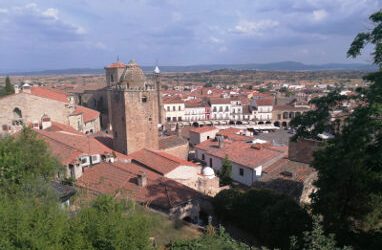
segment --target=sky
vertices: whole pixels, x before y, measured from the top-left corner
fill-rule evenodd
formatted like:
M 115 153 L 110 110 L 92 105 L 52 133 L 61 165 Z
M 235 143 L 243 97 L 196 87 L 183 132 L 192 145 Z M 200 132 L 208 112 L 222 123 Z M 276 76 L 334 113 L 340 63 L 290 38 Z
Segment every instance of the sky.
M 0 72 L 74 68 L 101 68 L 119 58 L 126 63 L 133 58 L 141 65 L 173 65 L 265 63 L 284 61 L 296 61 L 309 64 L 338 63 L 371 63 L 370 56 L 366 55 L 355 60 L 346 58 L 346 52 L 355 35 L 372 27 L 368 17 L 382 7 L 382 0 L 133 0 L 37 0 L 33 1 L 13 0 L 0 0 Z

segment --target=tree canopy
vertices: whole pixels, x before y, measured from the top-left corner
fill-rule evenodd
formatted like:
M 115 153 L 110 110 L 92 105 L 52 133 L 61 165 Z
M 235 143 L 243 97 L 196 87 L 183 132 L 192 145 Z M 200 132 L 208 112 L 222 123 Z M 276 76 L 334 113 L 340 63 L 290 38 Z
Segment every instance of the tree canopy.
M 313 194 L 312 208 L 314 213 L 322 215 L 324 219 L 324 227 L 331 232 L 336 233 L 341 243 L 348 244 L 364 249 L 377 249 L 381 247 L 382 211 L 382 82 L 382 12 L 380 11 L 370 16 L 370 20 L 374 23 L 375 27 L 369 32 L 357 34 L 348 52 L 348 56 L 355 57 L 359 55 L 364 47 L 369 43 L 374 46 L 373 61 L 380 67 L 379 71 L 368 75 L 364 78 L 370 85 L 366 88 L 357 90 L 357 94 L 352 98 L 358 105 L 344 120 L 341 129 L 336 135 L 334 139 L 328 140 L 322 148 L 316 152 L 314 156 L 313 167 L 318 170 L 318 180 L 314 183 L 317 187 L 317 192 Z M 293 119 L 292 123 L 297 129 L 297 136 L 308 138 L 314 137 L 320 132 L 333 129 L 335 125 L 330 118 L 330 112 L 333 107 L 345 100 L 343 96 L 339 95 L 337 89 L 326 97 L 315 100 L 316 109 Z
M 290 238 L 292 235 L 301 236 L 302 232 L 310 228 L 310 218 L 306 211 L 302 208 L 292 199 L 285 195 L 278 194 L 268 190 L 253 190 L 243 193 L 234 189 L 222 191 L 216 195 L 213 201 L 214 208 L 216 215 L 226 223 L 231 223 L 251 234 L 259 241 L 266 246 L 273 248 L 279 247 L 285 249 L 289 248 Z

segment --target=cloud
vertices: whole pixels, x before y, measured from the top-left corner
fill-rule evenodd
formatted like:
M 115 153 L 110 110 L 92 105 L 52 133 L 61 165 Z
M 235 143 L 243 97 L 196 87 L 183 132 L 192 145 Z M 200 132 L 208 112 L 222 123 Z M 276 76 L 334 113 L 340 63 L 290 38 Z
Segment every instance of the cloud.
M 271 30 L 279 26 L 279 22 L 274 20 L 266 19 L 267 20 L 252 21 L 244 20 L 240 20 L 239 22 L 231 31 L 235 33 L 249 35 L 253 35 L 257 36 L 259 35 L 263 35 L 264 32 Z
M 15 40 L 21 37 L 28 37 L 32 42 L 41 41 L 54 41 L 58 42 L 69 41 L 74 41 L 82 39 L 82 35 L 86 33 L 85 29 L 81 26 L 75 24 L 60 18 L 59 10 L 55 8 L 40 9 L 36 3 L 30 3 L 22 6 L 17 6 L 9 9 L 6 13 L 5 19 L 8 25 L 0 27 L 0 31 L 5 32 L 10 36 L 13 36 Z
M 321 10 L 314 10 L 312 14 L 313 16 L 313 20 L 319 22 L 323 20 L 328 16 L 328 12 L 323 9 L 319 9 Z

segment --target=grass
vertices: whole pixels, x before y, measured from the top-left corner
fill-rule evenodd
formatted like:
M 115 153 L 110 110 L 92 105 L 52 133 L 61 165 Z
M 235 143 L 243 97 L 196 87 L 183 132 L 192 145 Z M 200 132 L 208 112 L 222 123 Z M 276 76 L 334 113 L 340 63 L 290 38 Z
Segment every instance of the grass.
M 155 212 L 147 208 L 137 205 L 135 211 L 148 219 L 151 225 L 151 234 L 159 248 L 162 248 L 169 243 L 173 241 L 182 240 L 194 239 L 199 237 L 203 234 L 198 229 L 187 225 L 184 221 L 180 220 L 172 220 L 167 216 L 157 212 Z

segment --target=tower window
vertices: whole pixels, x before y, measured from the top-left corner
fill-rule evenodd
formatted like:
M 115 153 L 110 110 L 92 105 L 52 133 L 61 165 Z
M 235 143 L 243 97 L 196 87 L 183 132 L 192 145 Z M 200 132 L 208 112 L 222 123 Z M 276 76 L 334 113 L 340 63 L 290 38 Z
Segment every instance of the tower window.
M 113 82 L 114 82 L 114 77 L 112 73 L 110 76 L 110 81 Z
M 142 100 L 142 103 L 146 103 L 147 101 L 147 97 L 145 96 L 143 96 L 141 100 Z

